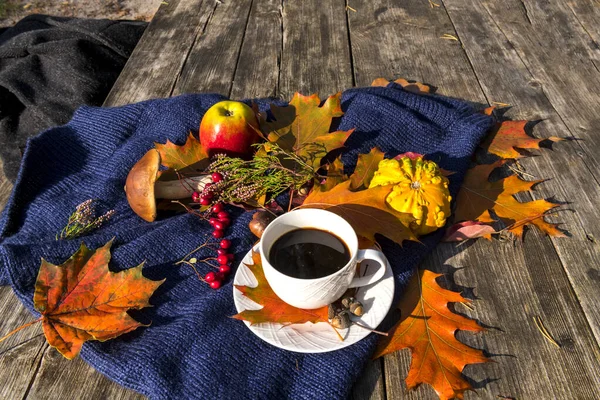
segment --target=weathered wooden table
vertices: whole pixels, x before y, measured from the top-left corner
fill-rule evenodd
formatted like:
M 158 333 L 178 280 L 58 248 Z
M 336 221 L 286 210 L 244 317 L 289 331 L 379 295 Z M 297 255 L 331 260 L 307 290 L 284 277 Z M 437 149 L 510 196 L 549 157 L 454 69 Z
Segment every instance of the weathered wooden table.
M 536 198 L 551 196 L 570 203 L 558 217 L 572 236 L 553 240 L 531 229 L 523 242 L 478 241 L 466 246 L 443 244 L 425 262 L 427 268 L 447 272 L 453 277 L 451 285 L 476 299 L 474 310 L 459 309 L 491 327 L 485 334 L 458 333 L 459 338 L 472 346 L 484 349 L 497 363 L 470 366 L 464 371 L 479 394 L 467 393 L 466 398 L 571 399 L 600 399 L 600 214 L 600 46 L 600 7 L 596 0 L 402 0 L 222 0 L 167 0 L 162 4 L 105 103 L 109 106 L 193 92 L 217 92 L 236 98 L 276 96 L 289 100 L 295 91 L 328 95 L 351 87 L 368 85 L 376 77 L 403 77 L 434 84 L 440 93 L 482 103 L 502 102 L 512 105 L 508 115 L 515 119 L 542 120 L 534 129 L 537 136 L 577 137 L 581 140 L 555 144 L 556 151 L 545 150 L 521 163 L 535 178 L 552 178 L 531 195 Z M 39 328 L 22 331 L 0 346 L 0 398 L 5 399 L 132 399 L 142 397 L 108 380 L 79 359 L 69 362 L 47 346 Z M 406 394 L 403 381 L 411 359 L 408 352 L 400 352 L 371 363 L 354 390 L 354 398 L 437 398 L 427 385 Z M 6 332 L 32 319 L 8 288 L 0 288 L 0 332 Z M 552 345 L 539 331 L 533 318 L 539 318 L 560 346 Z M 0 186 L 4 205 L 10 185 L 3 181 Z

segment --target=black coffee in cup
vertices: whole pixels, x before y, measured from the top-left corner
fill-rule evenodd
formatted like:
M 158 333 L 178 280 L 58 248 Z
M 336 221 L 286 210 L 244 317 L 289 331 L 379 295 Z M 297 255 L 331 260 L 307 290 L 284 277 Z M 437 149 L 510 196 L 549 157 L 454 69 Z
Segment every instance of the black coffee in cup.
M 332 233 L 322 230 L 311 228 L 302 228 L 285 233 L 274 242 L 270 250 L 268 259 L 275 269 L 288 276 L 301 279 L 315 279 L 330 275 L 342 269 L 350 260 L 350 252 L 347 246 L 342 240 Z

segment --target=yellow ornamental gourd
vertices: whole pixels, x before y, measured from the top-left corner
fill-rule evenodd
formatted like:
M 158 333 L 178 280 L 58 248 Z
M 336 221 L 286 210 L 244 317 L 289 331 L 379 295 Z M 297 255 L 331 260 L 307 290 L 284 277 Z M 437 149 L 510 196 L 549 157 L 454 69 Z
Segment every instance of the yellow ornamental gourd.
M 378 169 L 370 183 L 369 188 L 393 184 L 393 188 L 386 200 L 391 207 L 398 211 L 410 214 L 415 218 L 410 227 L 414 234 L 418 236 L 432 232 L 445 225 L 447 219 L 450 215 L 450 203 L 452 198 L 449 193 L 448 186 L 448 179 L 442 175 L 438 166 L 434 161 L 423 160 L 422 156 L 411 158 L 405 156 L 399 159 L 384 159 L 378 165 Z

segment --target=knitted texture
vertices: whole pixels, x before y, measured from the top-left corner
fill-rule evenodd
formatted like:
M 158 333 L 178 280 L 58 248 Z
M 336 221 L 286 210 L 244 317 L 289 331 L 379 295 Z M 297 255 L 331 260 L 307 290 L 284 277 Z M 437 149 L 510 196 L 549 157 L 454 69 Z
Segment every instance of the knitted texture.
M 355 380 L 374 349 L 377 337 L 372 334 L 362 341 L 345 349 L 321 354 L 301 354 L 279 349 L 264 342 L 248 330 L 243 322 L 229 318 L 235 314 L 231 281 L 216 291 L 199 281 L 191 269 L 174 263 L 211 236 L 208 224 L 187 213 L 146 223 L 129 209 L 123 190 L 128 171 L 155 142 L 165 143 L 167 139 L 182 144 L 190 130 L 196 132 L 203 114 L 210 106 L 224 98 L 218 95 L 204 94 L 149 101 L 116 108 L 81 107 L 67 125 L 49 130 L 29 141 L 14 190 L 0 220 L 0 255 L 3 284 L 10 284 L 21 301 L 35 314 L 32 301 L 40 257 L 54 263 L 62 263 L 84 242 L 93 250 L 113 238 L 111 269 L 116 271 L 135 266 L 145 259 L 144 275 L 151 279 L 167 279 L 150 300 L 154 306 L 135 313 L 137 319 L 152 325 L 103 343 L 91 342 L 84 345 L 81 356 L 99 371 L 124 386 L 156 399 L 210 398 L 229 399 L 331 399 L 348 397 Z M 444 169 L 457 172 L 449 178 L 454 198 L 477 145 L 491 124 L 489 117 L 476 113 L 464 102 L 439 96 L 412 94 L 395 85 L 385 88 L 376 87 L 347 90 L 342 96 L 343 116 L 337 129 L 357 128 L 349 139 L 343 160 L 349 171 L 353 170 L 358 155 L 376 146 L 389 155 L 410 151 L 426 154 Z M 99 200 L 104 210 L 114 208 L 117 214 L 103 227 L 82 238 L 56 241 L 55 237 L 77 205 L 90 198 Z M 441 238 L 439 232 L 423 238 L 422 243 L 406 243 L 402 247 L 382 238 L 381 243 L 394 271 L 398 298 L 413 269 Z M 230 206 L 233 224 L 226 232 L 239 262 L 256 240 L 247 228 L 252 215 Z M 269 100 L 256 100 L 263 111 L 268 108 Z M 207 251 L 195 256 L 199 259 L 213 255 Z M 201 273 L 210 269 L 199 266 Z

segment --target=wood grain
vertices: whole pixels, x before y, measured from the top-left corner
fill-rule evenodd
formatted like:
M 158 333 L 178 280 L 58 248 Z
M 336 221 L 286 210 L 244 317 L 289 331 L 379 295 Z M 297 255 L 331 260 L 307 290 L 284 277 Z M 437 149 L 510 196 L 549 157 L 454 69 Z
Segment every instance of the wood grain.
M 575 210 L 562 213 L 554 219 L 564 222 L 572 237 L 566 239 L 551 239 L 597 340 L 600 340 L 600 311 L 597 306 L 599 293 L 595 266 L 600 265 L 600 247 L 593 239 L 600 236 L 600 215 L 596 202 L 600 195 L 600 187 L 590 171 L 588 154 L 599 149 L 592 140 L 581 141 L 562 143 L 552 152 L 545 150 L 538 153 L 539 157 L 529 158 L 522 162 L 529 173 L 539 178 L 552 178 L 538 188 L 539 193 L 534 194 L 535 198 L 555 196 L 559 200 L 570 202 L 568 209 Z M 475 1 L 467 2 L 447 0 L 446 5 L 451 15 L 484 91 L 489 99 L 501 98 L 515 107 L 508 115 L 515 119 L 544 120 L 535 127 L 535 134 L 541 137 L 568 135 L 568 128 L 546 94 L 543 78 L 536 78 L 526 66 L 526 62 L 505 39 L 490 13 Z M 489 69 L 490 62 L 498 67 Z M 510 71 L 510 77 L 503 72 Z M 581 150 L 582 145 L 587 151 Z
M 281 58 L 282 40 L 282 5 L 280 0 L 254 0 L 250 14 L 233 81 L 230 94 L 231 99 L 271 97 L 279 96 L 279 65 Z
M 325 97 L 353 86 L 353 78 L 348 40 L 348 33 L 345 21 L 345 4 L 343 0 L 322 1 L 318 0 L 303 0 L 283 2 L 283 45 L 280 70 L 279 89 L 280 97 L 290 100 L 296 91 L 306 95 L 319 92 L 321 99 Z
M 141 38 L 104 103 L 105 106 L 116 106 L 154 98 L 169 97 L 172 91 L 178 76 L 188 57 L 188 53 L 196 38 L 201 32 L 215 7 L 214 2 L 207 0 L 171 0 L 163 2 Z
M 212 16 L 208 21 L 205 29 L 195 42 L 174 89 L 173 95 L 198 92 L 210 92 L 219 93 L 228 96 L 232 85 L 232 80 L 236 70 L 240 51 L 252 3 L 252 0 L 236 0 L 216 3 L 216 7 Z
M 31 387 L 27 399 L 76 399 L 103 400 L 107 399 L 116 400 L 140 400 L 146 397 L 122 387 L 96 371 L 78 357 L 73 360 L 67 360 L 54 349 L 48 347 L 44 352 L 36 378 Z

